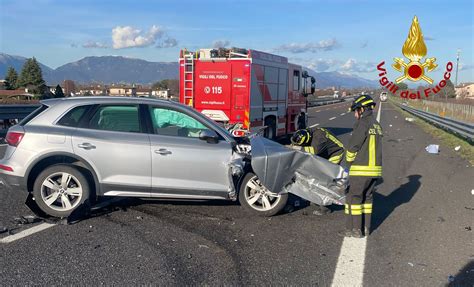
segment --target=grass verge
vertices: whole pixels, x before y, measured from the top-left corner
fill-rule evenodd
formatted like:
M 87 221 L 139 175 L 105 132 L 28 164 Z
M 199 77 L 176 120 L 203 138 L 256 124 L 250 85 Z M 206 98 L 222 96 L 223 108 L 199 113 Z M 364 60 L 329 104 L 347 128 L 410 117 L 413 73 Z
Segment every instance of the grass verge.
M 415 123 L 419 126 L 426 132 L 436 138 L 440 140 L 442 144 L 451 149 L 454 150 L 455 147 L 460 146 L 460 150 L 454 152 L 461 157 L 467 160 L 470 164 L 474 166 L 474 146 L 465 140 L 458 137 L 444 130 L 439 128 L 424 120 L 403 110 L 395 104 L 396 103 L 391 102 L 392 105 L 404 115 L 404 117 L 411 117 L 416 119 Z

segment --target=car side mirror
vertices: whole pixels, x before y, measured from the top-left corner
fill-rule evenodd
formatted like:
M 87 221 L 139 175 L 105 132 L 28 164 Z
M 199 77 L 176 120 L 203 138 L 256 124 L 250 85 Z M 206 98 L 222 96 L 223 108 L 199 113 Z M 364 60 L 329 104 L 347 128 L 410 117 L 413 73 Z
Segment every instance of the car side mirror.
M 206 143 L 211 143 L 215 144 L 218 143 L 219 139 L 219 137 L 217 133 L 215 131 L 211 130 L 202 130 L 199 135 L 199 139 L 208 142 Z

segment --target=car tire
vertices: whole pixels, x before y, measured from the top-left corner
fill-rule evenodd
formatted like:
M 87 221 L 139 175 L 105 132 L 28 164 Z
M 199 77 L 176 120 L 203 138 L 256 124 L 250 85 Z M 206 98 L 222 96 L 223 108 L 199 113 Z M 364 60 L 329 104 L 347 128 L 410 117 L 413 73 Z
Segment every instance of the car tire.
M 260 182 L 254 173 L 249 172 L 244 177 L 241 183 L 239 191 L 239 202 L 246 210 L 254 214 L 267 217 L 275 215 L 281 211 L 286 206 L 288 199 L 288 193 L 280 194 L 274 194 L 267 190 Z
M 33 189 L 33 195 L 38 206 L 42 211 L 51 216 L 61 218 L 68 217 L 72 212 L 76 210 L 88 200 L 90 195 L 90 187 L 87 179 L 77 168 L 66 165 L 53 165 L 42 171 L 36 178 Z
M 265 120 L 265 126 L 267 126 L 266 130 L 265 128 L 264 136 L 269 139 L 274 140 L 276 137 L 276 123 L 274 118 L 267 118 L 269 119 Z

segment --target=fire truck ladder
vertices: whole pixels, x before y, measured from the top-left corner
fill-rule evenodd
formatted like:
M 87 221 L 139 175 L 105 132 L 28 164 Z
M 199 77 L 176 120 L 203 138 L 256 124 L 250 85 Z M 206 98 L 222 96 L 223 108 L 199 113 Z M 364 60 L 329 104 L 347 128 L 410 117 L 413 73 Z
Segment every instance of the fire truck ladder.
M 188 53 L 184 55 L 184 103 L 192 107 L 194 104 L 193 102 L 194 100 L 194 54 L 192 53 Z

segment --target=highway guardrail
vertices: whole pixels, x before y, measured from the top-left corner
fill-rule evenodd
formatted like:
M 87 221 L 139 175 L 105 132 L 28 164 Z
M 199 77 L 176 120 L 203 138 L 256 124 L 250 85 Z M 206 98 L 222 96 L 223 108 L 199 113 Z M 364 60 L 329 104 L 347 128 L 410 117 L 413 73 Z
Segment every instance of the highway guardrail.
M 39 107 L 41 105 L 35 104 L 12 104 L 10 105 L 0 105 L 0 120 L 12 119 L 16 119 L 20 120 L 24 118 L 29 114 Z
M 435 114 L 423 111 L 406 106 L 402 105 L 399 105 L 402 109 L 431 123 L 441 128 L 457 135 L 466 139 L 472 143 L 474 140 L 474 125 L 469 123 L 459 121 L 448 118 L 445 118 Z

